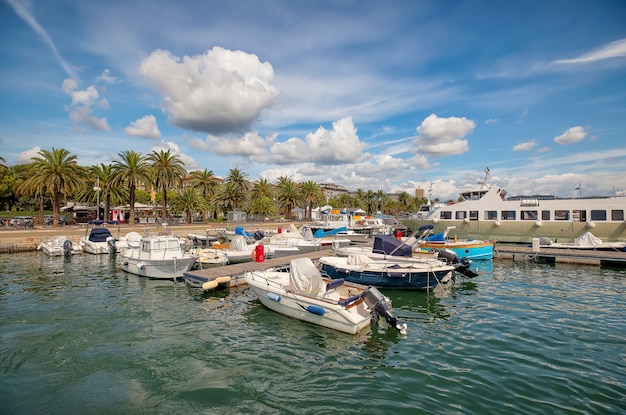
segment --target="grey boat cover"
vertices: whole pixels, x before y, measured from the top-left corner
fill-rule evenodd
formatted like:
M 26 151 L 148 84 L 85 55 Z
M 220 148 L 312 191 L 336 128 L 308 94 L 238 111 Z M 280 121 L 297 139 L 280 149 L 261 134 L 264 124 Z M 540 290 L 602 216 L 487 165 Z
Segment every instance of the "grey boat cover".
M 108 228 L 93 228 L 90 233 L 89 236 L 88 240 L 94 242 L 106 242 L 107 238 L 112 236 Z
M 374 240 L 373 251 L 371 252 L 378 254 L 383 254 L 395 256 L 410 257 L 412 256 L 412 247 L 398 240 L 394 236 L 388 235 L 376 235 Z
M 290 284 L 291 288 L 294 292 L 314 296 L 321 292 L 324 286 L 324 282 L 319 271 L 310 258 L 304 257 L 292 259 L 290 264 Z

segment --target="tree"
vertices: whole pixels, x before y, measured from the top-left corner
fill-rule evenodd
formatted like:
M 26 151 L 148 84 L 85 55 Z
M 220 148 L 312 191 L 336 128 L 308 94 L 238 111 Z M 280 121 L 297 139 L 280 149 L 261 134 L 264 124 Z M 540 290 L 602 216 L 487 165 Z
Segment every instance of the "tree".
M 235 210 L 238 206 L 242 205 L 246 198 L 246 195 L 243 189 L 238 186 L 235 182 L 228 181 L 223 183 L 218 189 L 213 199 L 214 199 L 217 204 L 225 209 L 225 211 Z
M 291 209 L 295 206 L 300 202 L 301 198 L 298 186 L 292 181 L 290 177 L 283 176 L 279 178 L 279 182 L 277 186 L 277 200 L 280 206 L 284 207 L 286 209 L 285 216 L 289 220 L 291 216 Z
M 226 182 L 231 183 L 236 189 L 236 193 L 243 195 L 243 198 L 237 198 L 236 203 L 232 208 L 236 209 L 240 208 L 247 199 L 247 194 L 249 190 L 249 183 L 247 179 L 248 175 L 237 168 L 229 169 L 229 173 L 226 178 Z
M 39 156 L 31 158 L 34 162 L 33 167 L 37 173 L 31 183 L 32 188 L 41 189 L 47 189 L 50 193 L 52 197 L 53 217 L 53 225 L 57 226 L 59 221 L 61 202 L 62 196 L 70 195 L 74 190 L 80 186 L 84 178 L 87 174 L 87 168 L 77 165 L 76 156 L 70 154 L 66 149 L 55 149 L 53 146 L 52 150 L 42 150 L 38 152 Z
M 197 190 L 191 187 L 187 187 L 174 196 L 171 201 L 172 210 L 179 212 L 184 212 L 186 215 L 186 222 L 191 224 L 193 213 L 198 212 L 202 212 L 208 209 L 208 202 Z
M 300 184 L 300 193 L 301 197 L 305 204 L 305 216 L 308 220 L 312 220 L 312 211 L 313 205 L 320 205 L 324 200 L 324 194 L 321 188 L 316 182 L 310 180 L 304 182 Z
M 129 224 L 134 226 L 135 220 L 135 193 L 138 186 L 146 185 L 150 185 L 152 180 L 150 168 L 146 160 L 140 153 L 133 150 L 128 150 L 118 154 L 121 160 L 117 160 L 113 162 L 113 174 L 112 181 L 113 185 L 118 186 L 124 185 L 128 186 L 130 211 Z
M 178 155 L 172 154 L 170 150 L 160 150 L 160 152 L 154 151 L 146 157 L 146 161 L 152 163 L 151 166 L 153 170 L 155 187 L 161 189 L 162 197 L 162 201 L 161 218 L 164 223 L 167 219 L 167 192 L 168 188 L 177 187 L 181 184 L 183 179 L 187 173 L 184 167 L 184 164 Z
M 191 178 L 189 183 L 190 187 L 191 187 L 201 192 L 202 196 L 209 202 L 219 186 L 219 182 L 216 179 L 212 170 L 205 169 L 201 171 L 195 171 L 191 173 Z M 203 218 L 204 216 L 204 212 L 202 212 Z M 210 205 L 208 204 L 210 210 Z
M 250 214 L 259 216 L 263 218 L 276 216 L 277 212 L 276 204 L 272 198 L 264 195 L 254 199 L 254 200 L 250 208 Z
M 128 192 L 121 186 L 115 185 L 113 180 L 114 176 L 114 168 L 112 164 L 106 164 L 102 163 L 98 165 L 90 167 L 91 175 L 97 179 L 96 183 L 100 189 L 100 199 L 104 204 L 104 219 L 107 219 L 111 209 L 111 204 L 121 204 L 123 201 L 128 200 Z M 86 190 L 93 194 L 91 187 Z M 98 199 L 97 194 L 95 199 Z
M 33 163 L 25 166 L 27 170 L 22 170 L 20 175 L 23 180 L 15 186 L 15 195 L 18 196 L 34 195 L 38 199 L 39 205 L 39 213 L 38 217 L 39 223 L 44 224 L 44 196 L 46 192 L 45 184 L 39 178 Z

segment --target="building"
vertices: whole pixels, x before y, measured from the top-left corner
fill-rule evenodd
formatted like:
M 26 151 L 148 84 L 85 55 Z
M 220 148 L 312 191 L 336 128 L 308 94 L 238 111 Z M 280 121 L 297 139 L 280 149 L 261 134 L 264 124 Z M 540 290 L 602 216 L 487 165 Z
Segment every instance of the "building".
M 344 194 L 348 193 L 348 190 L 343 186 L 331 183 L 323 183 L 319 185 L 325 196 L 326 200 L 333 198 L 337 198 Z

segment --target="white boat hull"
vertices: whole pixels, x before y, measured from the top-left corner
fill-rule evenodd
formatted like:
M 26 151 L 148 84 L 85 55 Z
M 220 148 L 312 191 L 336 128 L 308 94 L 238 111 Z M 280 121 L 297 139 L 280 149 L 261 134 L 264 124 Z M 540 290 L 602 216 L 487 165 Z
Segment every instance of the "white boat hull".
M 123 271 L 140 276 L 155 279 L 173 279 L 182 277 L 185 272 L 189 271 L 196 260 L 195 256 L 177 259 L 161 260 L 144 260 L 133 258 L 127 258 L 122 255 L 120 265 Z

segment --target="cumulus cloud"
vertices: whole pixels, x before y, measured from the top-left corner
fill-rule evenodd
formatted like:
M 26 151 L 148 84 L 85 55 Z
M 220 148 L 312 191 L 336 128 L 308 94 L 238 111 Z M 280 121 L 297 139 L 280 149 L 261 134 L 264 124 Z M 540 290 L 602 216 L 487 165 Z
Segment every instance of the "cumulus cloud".
M 106 118 L 99 118 L 92 115 L 93 108 L 108 109 L 109 105 L 107 99 L 100 99 L 98 91 L 93 85 L 84 90 L 78 90 L 78 83 L 73 79 L 65 79 L 62 84 L 62 91 L 72 98 L 71 104 L 68 108 L 69 113 L 69 117 L 73 122 L 76 128 L 80 131 L 84 131 L 84 126 L 88 126 L 95 130 L 102 131 L 110 131 Z
M 538 145 L 537 141 L 534 139 L 529 140 L 529 141 L 515 145 L 512 149 L 514 151 L 529 151 L 531 150 Z
M 271 134 L 265 137 L 259 136 L 257 132 L 249 132 L 236 139 L 232 139 L 210 135 L 205 140 L 195 139 L 190 140 L 189 144 L 198 149 L 216 153 L 222 155 L 238 155 L 250 157 L 253 156 L 261 157 L 262 156 L 267 157 L 268 149 L 274 141 L 277 135 Z
M 139 137 L 154 139 L 161 137 L 161 132 L 159 131 L 156 119 L 153 115 L 147 115 L 133 122 L 132 121 L 130 126 L 125 128 L 124 130 L 127 134 L 132 136 Z
M 109 69 L 105 69 L 102 74 L 97 77 L 95 81 L 100 81 L 104 82 L 108 84 L 114 84 L 119 82 L 117 78 L 111 75 L 111 73 Z
M 287 164 L 305 162 L 313 162 L 318 164 L 327 165 L 363 161 L 371 156 L 364 152 L 366 145 L 359 138 L 351 117 L 347 117 L 334 122 L 330 131 L 320 126 L 315 132 L 307 134 L 304 139 L 296 138 L 291 138 L 284 142 L 274 144 L 270 150 L 272 157 L 271 161 L 277 164 Z
M 32 158 L 35 157 L 40 157 L 39 153 L 42 149 L 38 146 L 36 146 L 31 149 L 21 152 L 20 152 L 16 158 L 16 163 L 19 164 L 28 164 L 33 162 Z
M 572 127 L 567 130 L 562 134 L 554 138 L 555 142 L 562 145 L 566 145 L 578 142 L 584 139 L 587 134 L 583 127 L 579 126 L 575 126 L 577 127 Z
M 274 74 L 272 65 L 267 62 L 261 62 L 256 55 L 238 51 L 232 51 L 217 46 L 201 55 L 178 57 L 165 50 L 156 50 L 140 64 L 140 71 L 155 87 L 162 96 L 161 106 L 168 115 L 171 123 L 177 127 L 214 134 L 218 134 L 248 130 L 264 109 L 268 108 L 279 94 L 278 89 L 273 86 Z
M 170 150 L 172 154 L 177 155 L 184 164 L 187 171 L 197 170 L 199 167 L 198 163 L 191 157 L 181 152 L 179 146 L 173 141 L 162 141 L 157 144 L 151 148 L 151 151 L 159 152 L 161 150 L 165 151 Z
M 462 154 L 469 151 L 468 141 L 463 138 L 473 131 L 475 127 L 475 122 L 464 117 L 461 118 L 457 117 L 441 118 L 434 114 L 430 114 L 417 128 L 418 136 L 413 143 L 417 145 L 412 149 L 417 153 L 426 154 L 440 157 L 450 155 L 455 155 Z

